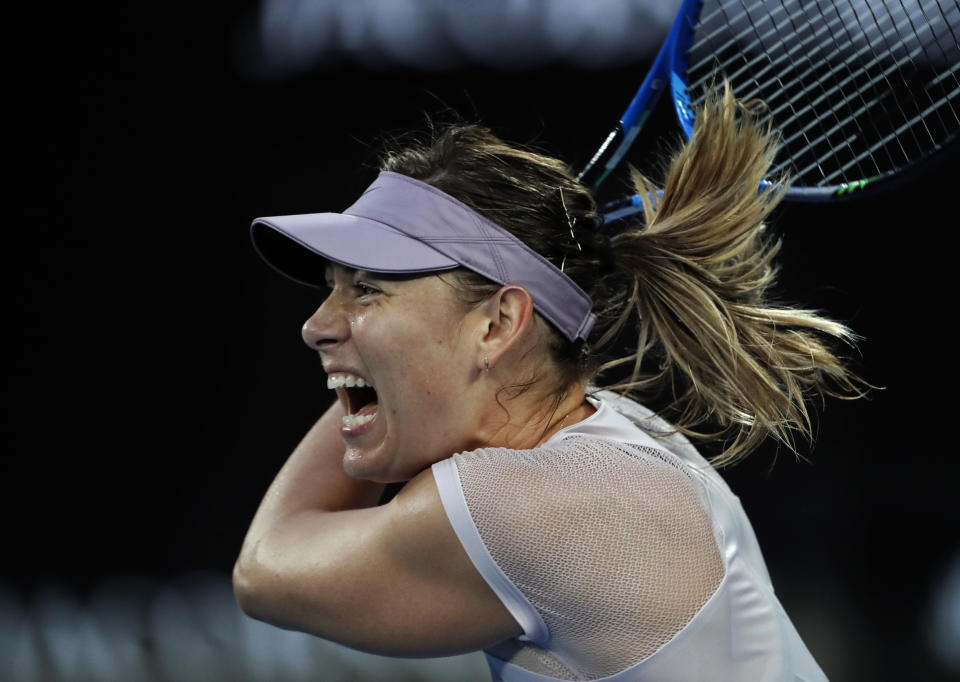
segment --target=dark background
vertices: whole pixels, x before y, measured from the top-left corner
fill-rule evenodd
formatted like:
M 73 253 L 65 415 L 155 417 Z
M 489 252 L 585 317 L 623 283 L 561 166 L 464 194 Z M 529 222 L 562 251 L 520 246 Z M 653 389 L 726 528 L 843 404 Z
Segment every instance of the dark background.
M 509 140 L 539 143 L 579 167 L 587 159 L 620 113 L 648 64 L 639 62 L 604 70 L 577 70 L 561 64 L 528 72 L 472 68 L 432 72 L 363 68 L 347 60 L 277 81 L 247 76 L 236 65 L 249 62 L 249 28 L 256 6 L 233 3 L 229 9 L 68 9 L 22 4 L 14 8 L 6 107 L 7 189 L 3 255 L 5 287 L 4 534 L 1 579 L 28 598 L 39 586 L 57 582 L 81 596 L 111 576 L 129 574 L 167 579 L 197 568 L 227 574 L 260 496 L 290 449 L 330 400 L 316 358 L 299 341 L 299 326 L 319 301 L 262 265 L 250 247 L 246 227 L 255 216 L 343 209 L 373 177 L 378 142 L 383 134 L 423 128 L 425 113 L 443 116 L 446 107 L 484 121 Z M 782 206 L 773 223 L 784 239 L 780 296 L 847 322 L 864 337 L 859 365 L 869 380 L 885 387 L 866 402 L 829 401 L 819 415 L 817 446 L 800 448 L 808 463 L 768 447 L 726 474 L 753 519 L 783 602 L 828 674 L 837 679 L 947 679 L 928 645 L 938 605 L 936 589 L 957 557 L 953 388 L 955 380 L 955 186 L 960 165 L 954 157 L 935 173 L 866 201 L 827 206 Z M 653 153 L 675 137 L 669 116 L 659 115 L 651 125 Z

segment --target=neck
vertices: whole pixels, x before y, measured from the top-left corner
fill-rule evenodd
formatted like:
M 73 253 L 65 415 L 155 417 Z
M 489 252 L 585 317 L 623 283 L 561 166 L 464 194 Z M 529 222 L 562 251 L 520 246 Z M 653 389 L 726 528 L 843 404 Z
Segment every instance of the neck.
M 482 423 L 480 437 L 483 442 L 477 447 L 507 447 L 513 449 L 531 449 L 541 445 L 557 432 L 592 415 L 596 410 L 585 399 L 584 387 L 579 383 L 575 383 L 559 394 L 545 394 L 534 390 L 500 401 L 502 408 L 495 400 L 490 413 Z

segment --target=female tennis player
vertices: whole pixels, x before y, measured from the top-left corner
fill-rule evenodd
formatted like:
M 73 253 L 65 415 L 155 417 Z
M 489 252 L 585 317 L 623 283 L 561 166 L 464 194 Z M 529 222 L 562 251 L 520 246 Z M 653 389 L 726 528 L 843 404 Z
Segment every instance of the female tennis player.
M 594 200 L 563 162 L 504 143 L 483 127 L 451 126 L 426 144 L 386 154 L 379 177 L 346 212 L 259 218 L 251 228 L 256 247 L 266 261 L 295 280 L 329 289 L 324 302 L 302 327 L 303 340 L 318 353 L 337 401 L 308 432 L 271 484 L 251 524 L 234 571 L 235 592 L 243 609 L 255 618 L 383 655 L 434 657 L 484 649 L 494 678 L 505 681 L 564 680 L 749 681 L 826 679 L 775 596 L 757 541 L 742 507 L 714 468 L 745 456 L 769 435 L 789 444 L 797 432 L 809 435 L 808 396 L 857 391 L 858 381 L 829 348 L 852 337 L 845 327 L 807 312 L 766 302 L 777 245 L 764 237 L 764 220 L 777 203 L 777 190 L 756 192 L 775 154 L 775 142 L 726 89 L 706 99 L 692 140 L 673 157 L 659 201 L 644 178 L 635 179 L 648 200 L 644 224 L 602 227 Z M 671 424 L 628 397 L 659 388 L 673 396 Z M 712 467 L 687 440 L 709 428 L 722 445 Z M 599 378 L 617 364 L 628 366 L 611 390 L 598 391 Z M 620 344 L 632 333 L 632 352 L 617 361 L 603 349 Z M 385 483 L 406 482 L 388 502 L 381 503 Z

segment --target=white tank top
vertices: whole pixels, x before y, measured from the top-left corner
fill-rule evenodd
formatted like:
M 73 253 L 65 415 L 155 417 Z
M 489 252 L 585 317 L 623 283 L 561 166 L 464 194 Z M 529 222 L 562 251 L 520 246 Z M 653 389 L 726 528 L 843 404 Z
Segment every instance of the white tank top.
M 644 407 L 607 391 L 589 399 L 598 410 L 591 417 L 560 431 L 535 450 L 488 448 L 457 454 L 432 466 L 446 515 L 475 567 L 521 626 L 524 634 L 485 651 L 494 680 L 525 682 L 556 680 L 763 682 L 767 681 L 810 682 L 826 680 L 775 596 L 755 535 L 736 495 L 688 441 Z

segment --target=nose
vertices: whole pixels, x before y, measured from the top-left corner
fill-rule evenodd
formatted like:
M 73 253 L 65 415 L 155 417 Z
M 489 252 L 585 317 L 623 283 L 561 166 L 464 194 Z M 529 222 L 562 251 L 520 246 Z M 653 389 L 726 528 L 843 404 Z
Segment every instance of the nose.
M 349 325 L 334 296 L 330 295 L 324 302 L 304 323 L 301 332 L 303 340 L 310 348 L 322 351 L 344 341 L 349 335 Z

